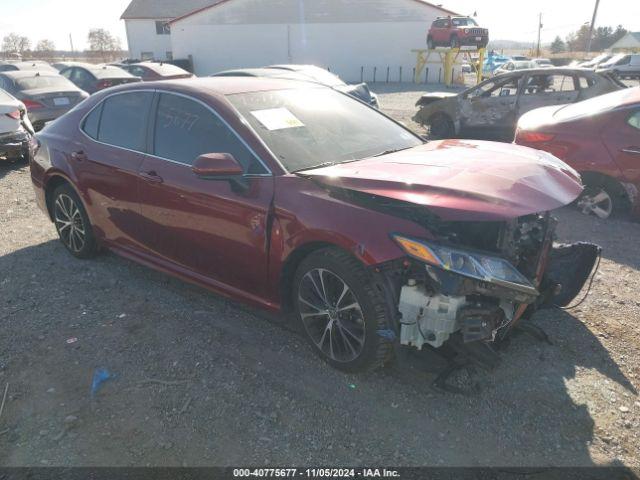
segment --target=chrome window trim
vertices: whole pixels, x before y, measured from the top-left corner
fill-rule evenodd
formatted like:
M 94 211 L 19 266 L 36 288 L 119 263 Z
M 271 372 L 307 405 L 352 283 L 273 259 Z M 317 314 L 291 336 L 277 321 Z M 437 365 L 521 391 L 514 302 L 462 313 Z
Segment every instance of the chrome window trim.
M 256 174 L 243 174 L 243 176 L 250 177 L 259 177 L 274 176 L 271 170 L 254 150 L 218 112 L 201 100 L 185 94 L 161 89 L 136 89 L 134 90 L 127 90 L 111 93 L 107 95 L 95 104 L 81 119 L 77 127 L 80 132 L 88 139 L 93 142 L 103 145 L 155 158 L 186 167 L 191 167 L 191 165 L 145 152 L 103 142 L 88 135 L 82 128 L 87 118 L 94 110 L 108 99 L 114 96 L 139 92 L 162 93 L 183 97 L 200 104 L 212 113 L 228 128 L 262 166 L 266 171 L 266 173 Z M 251 132 L 262 142 L 262 141 L 251 128 Z M 244 125 L 244 118 L 241 118 Z

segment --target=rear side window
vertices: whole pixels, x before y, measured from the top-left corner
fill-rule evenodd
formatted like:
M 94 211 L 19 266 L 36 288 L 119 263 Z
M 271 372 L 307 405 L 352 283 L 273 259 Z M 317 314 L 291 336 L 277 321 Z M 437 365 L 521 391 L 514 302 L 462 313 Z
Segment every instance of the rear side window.
M 86 118 L 81 129 L 89 136 L 94 139 L 98 139 L 98 132 L 101 113 L 103 104 L 102 103 L 95 108 L 91 112 Z
M 198 156 L 207 153 L 227 153 L 232 154 L 248 173 L 265 173 L 264 168 L 258 163 L 253 155 L 231 130 L 221 120 L 202 104 L 184 97 L 168 94 L 161 94 L 158 104 L 154 132 L 154 155 L 191 166 Z
M 102 112 L 99 124 L 98 137 L 99 141 L 112 145 L 139 151 L 143 151 L 145 146 L 145 138 L 148 114 L 153 97 L 153 92 L 133 92 L 111 96 L 103 101 Z
M 578 75 L 579 85 L 580 89 L 585 89 L 589 88 L 593 86 L 595 82 L 593 79 L 580 75 L 579 77 Z

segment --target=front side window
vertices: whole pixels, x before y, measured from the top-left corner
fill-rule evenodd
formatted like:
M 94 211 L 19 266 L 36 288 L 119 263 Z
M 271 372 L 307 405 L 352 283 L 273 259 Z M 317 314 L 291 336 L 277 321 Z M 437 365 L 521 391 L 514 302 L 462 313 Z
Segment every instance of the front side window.
M 130 93 L 120 94 L 109 97 L 103 102 L 101 118 L 99 123 L 98 140 L 108 144 L 144 152 L 148 114 L 153 96 L 152 92 L 132 92 Z
M 576 90 L 574 78 L 570 75 L 552 75 L 540 74 L 538 75 L 533 75 L 529 77 L 525 86 L 524 93 L 526 95 L 574 91 Z
M 247 173 L 267 173 L 248 149 L 228 126 L 207 108 L 198 102 L 181 96 L 162 93 L 159 99 L 154 128 L 153 151 L 154 155 L 190 166 L 198 156 L 208 153 L 229 153 L 241 164 Z
M 303 88 L 234 94 L 227 96 L 229 100 L 266 144 L 289 172 L 303 170 L 327 163 L 340 163 L 357 160 L 386 152 L 411 148 L 423 143 L 419 138 L 383 115 L 352 98 L 328 88 L 320 87 Z
M 628 118 L 627 123 L 632 127 L 636 129 L 640 130 L 640 110 L 639 110 L 634 113 Z

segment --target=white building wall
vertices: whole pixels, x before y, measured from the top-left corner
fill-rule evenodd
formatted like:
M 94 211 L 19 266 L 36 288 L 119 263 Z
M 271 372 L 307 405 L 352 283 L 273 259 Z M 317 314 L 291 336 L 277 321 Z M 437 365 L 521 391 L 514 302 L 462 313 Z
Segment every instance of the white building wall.
M 130 58 L 141 59 L 143 53 L 148 52 L 152 53 L 154 58 L 159 59 L 167 59 L 167 52 L 172 51 L 171 35 L 160 35 L 156 33 L 156 28 L 155 19 L 127 19 L 125 22 Z
M 303 2 L 296 0 L 235 0 L 172 23 L 172 46 L 175 58 L 193 57 L 194 71 L 197 75 L 208 75 L 224 69 L 255 67 L 281 63 L 313 64 L 327 68 L 349 82 L 374 81 L 386 82 L 388 69 L 390 82 L 412 81 L 417 54 L 412 49 L 426 48 L 426 33 L 432 21 L 444 12 L 412 0 L 360 0 L 356 5 L 350 0 L 318 0 Z M 445 77 L 439 55 L 429 59 L 428 82 L 437 82 Z M 426 72 L 422 72 L 420 80 L 426 81 Z

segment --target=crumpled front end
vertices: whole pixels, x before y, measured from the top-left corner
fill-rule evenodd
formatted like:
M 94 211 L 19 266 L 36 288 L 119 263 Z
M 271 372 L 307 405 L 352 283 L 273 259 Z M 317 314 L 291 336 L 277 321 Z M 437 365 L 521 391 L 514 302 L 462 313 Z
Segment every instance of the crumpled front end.
M 435 243 L 396 235 L 395 239 L 408 255 L 409 260 L 405 261 L 397 294 L 400 343 L 422 349 L 425 344 L 440 348 L 453 334 L 459 334 L 463 342 L 492 341 L 503 338 L 517 322 L 531 316 L 536 310 L 553 306 L 566 306 L 577 296 L 588 279 L 599 256 L 600 248 L 593 244 L 553 245 L 555 219 L 548 213 L 523 216 L 509 222 L 461 222 L 441 225 L 438 232 L 440 239 Z

